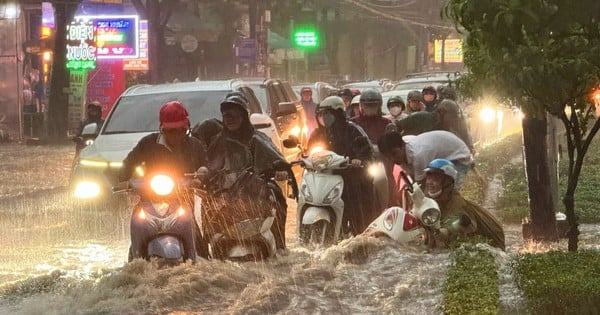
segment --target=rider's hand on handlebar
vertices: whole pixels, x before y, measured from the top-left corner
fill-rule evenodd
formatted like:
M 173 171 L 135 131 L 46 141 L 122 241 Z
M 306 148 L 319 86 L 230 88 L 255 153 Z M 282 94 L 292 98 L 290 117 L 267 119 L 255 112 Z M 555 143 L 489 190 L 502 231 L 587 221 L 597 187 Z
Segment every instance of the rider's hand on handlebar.
M 361 166 L 362 162 L 361 160 L 357 159 L 352 159 L 351 161 L 351 165 L 357 167 Z
M 274 177 L 276 181 L 282 181 L 287 179 L 287 171 L 276 171 L 275 173 L 275 177 Z

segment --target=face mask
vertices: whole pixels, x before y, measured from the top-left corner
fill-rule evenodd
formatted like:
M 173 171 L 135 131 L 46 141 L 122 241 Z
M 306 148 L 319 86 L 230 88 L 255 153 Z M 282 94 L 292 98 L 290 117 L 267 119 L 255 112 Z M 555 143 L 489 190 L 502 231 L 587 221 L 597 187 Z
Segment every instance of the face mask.
M 323 115 L 323 123 L 326 127 L 330 127 L 334 124 L 336 119 L 334 114 L 328 112 Z
M 389 110 L 390 114 L 393 116 L 397 116 L 401 114 L 402 113 L 402 109 L 399 107 L 391 107 Z

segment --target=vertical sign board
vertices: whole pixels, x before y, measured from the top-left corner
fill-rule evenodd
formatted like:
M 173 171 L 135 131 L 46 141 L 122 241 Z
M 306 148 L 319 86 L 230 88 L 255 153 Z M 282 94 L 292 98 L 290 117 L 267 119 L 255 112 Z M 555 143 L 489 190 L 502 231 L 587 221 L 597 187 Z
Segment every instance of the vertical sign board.
M 127 59 L 123 59 L 123 70 L 132 70 L 145 71 L 149 70 L 148 57 L 148 20 L 140 20 L 139 27 L 139 58 Z
M 448 39 L 444 40 L 434 40 L 434 63 L 442 63 L 442 46 L 444 51 L 443 63 L 459 63 L 463 62 L 462 39 Z
M 85 111 L 84 100 L 87 78 L 87 70 L 70 70 L 70 81 L 68 111 L 68 130 L 76 130 L 84 116 Z
M 102 105 L 102 113 L 104 119 L 113 106 L 113 105 L 125 88 L 125 84 L 123 66 L 123 60 L 98 60 L 96 69 L 88 73 L 88 78 L 86 96 L 86 102 L 99 101 Z

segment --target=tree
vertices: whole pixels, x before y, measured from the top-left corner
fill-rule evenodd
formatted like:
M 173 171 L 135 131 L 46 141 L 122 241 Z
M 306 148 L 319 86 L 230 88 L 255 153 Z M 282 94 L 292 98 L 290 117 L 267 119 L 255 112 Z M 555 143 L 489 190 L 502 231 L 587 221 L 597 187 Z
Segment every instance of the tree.
M 469 33 L 464 47 L 465 63 L 471 72 L 461 84 L 462 89 L 475 96 L 485 90 L 493 91 L 503 98 L 519 102 L 526 114 L 523 126 L 527 164 L 534 164 L 533 168 L 527 167 L 528 181 L 532 177 L 540 179 L 539 174 L 532 174 L 532 171 L 545 172 L 544 161 L 530 160 L 530 154 L 541 153 L 543 148 L 535 148 L 536 143 L 545 143 L 541 122 L 545 111 L 559 118 L 565 125 L 569 160 L 568 183 L 563 200 L 570 228 L 568 234 L 570 251 L 576 251 L 579 231 L 575 212 L 574 195 L 585 155 L 592 140 L 600 127 L 600 120 L 591 123 L 593 105 L 589 100 L 589 95 L 600 82 L 600 28 L 598 23 L 600 16 L 600 2 L 593 0 L 568 1 L 560 0 L 537 0 L 525 1 L 503 0 L 448 0 L 445 5 L 442 15 L 452 18 L 458 26 Z M 544 193 L 543 198 L 548 198 L 543 191 L 544 182 L 533 185 L 529 182 L 532 222 L 536 228 L 534 232 L 543 233 L 547 215 L 539 205 L 533 205 L 536 191 Z
M 141 18 L 148 20 L 148 24 L 149 40 L 148 44 L 149 48 L 149 77 L 151 83 L 157 83 L 162 81 L 162 75 L 160 71 L 165 68 L 164 58 L 161 58 L 161 52 L 165 50 L 165 43 L 164 38 L 166 25 L 170 18 L 173 10 L 177 4 L 179 0 L 145 0 L 143 3 L 142 0 L 131 0 Z
M 71 22 L 81 0 L 62 0 L 58 1 L 52 1 L 55 13 L 55 26 L 54 45 L 50 91 L 49 99 L 48 114 L 47 135 L 50 140 L 60 140 L 66 138 L 68 125 L 67 121 L 68 115 L 68 95 L 64 90 L 69 87 L 69 72 L 66 67 L 66 54 L 67 56 L 66 37 L 67 25 Z

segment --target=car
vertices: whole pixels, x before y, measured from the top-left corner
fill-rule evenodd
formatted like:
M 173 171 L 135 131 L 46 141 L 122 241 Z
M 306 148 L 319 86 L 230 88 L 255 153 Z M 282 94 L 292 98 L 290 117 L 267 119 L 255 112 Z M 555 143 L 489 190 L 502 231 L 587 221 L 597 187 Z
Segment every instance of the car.
M 356 89 L 362 92 L 364 90 L 368 88 L 372 88 L 376 89 L 382 93 L 385 89 L 380 80 L 370 80 L 372 81 L 356 82 L 348 83 L 341 86 L 342 89 Z
M 407 96 L 410 91 L 416 90 L 420 91 L 427 86 L 433 86 L 437 89 L 441 85 L 448 85 L 453 83 L 460 75 L 460 73 L 450 72 L 434 72 L 430 73 L 421 73 L 411 74 L 407 76 L 407 79 L 399 81 L 390 92 L 388 98 L 392 95 L 400 95 L 406 103 Z
M 209 118 L 221 118 L 220 105 L 226 94 L 233 91 L 240 91 L 248 100 L 251 113 L 250 120 L 255 127 L 269 136 L 278 148 L 283 148 L 282 139 L 271 116 L 280 117 L 298 114 L 296 104 L 290 103 L 282 103 L 275 107 L 270 115 L 263 111 L 263 106 L 252 89 L 244 81 L 234 79 L 230 80 L 183 82 L 152 85 L 134 85 L 120 95 L 108 115 L 105 122 L 93 141 L 81 151 L 72 168 L 70 186 L 76 198 L 102 202 L 110 200 L 112 195 L 112 187 L 117 184 L 122 161 L 142 137 L 159 130 L 158 112 L 161 106 L 168 101 L 177 100 L 182 102 L 188 109 L 191 126 Z M 96 130 L 85 126 L 88 133 Z

